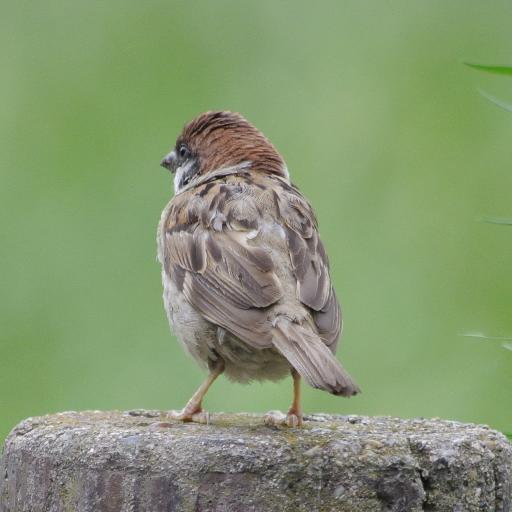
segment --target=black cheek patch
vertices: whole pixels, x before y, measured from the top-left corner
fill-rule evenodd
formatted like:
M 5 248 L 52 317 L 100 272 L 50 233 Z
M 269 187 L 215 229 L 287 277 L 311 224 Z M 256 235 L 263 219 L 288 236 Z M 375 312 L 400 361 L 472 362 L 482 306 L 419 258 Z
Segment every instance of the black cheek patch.
M 189 169 L 183 175 L 179 184 L 180 189 L 189 184 L 192 180 L 195 175 L 198 174 L 199 170 L 199 163 L 197 159 L 195 159 Z

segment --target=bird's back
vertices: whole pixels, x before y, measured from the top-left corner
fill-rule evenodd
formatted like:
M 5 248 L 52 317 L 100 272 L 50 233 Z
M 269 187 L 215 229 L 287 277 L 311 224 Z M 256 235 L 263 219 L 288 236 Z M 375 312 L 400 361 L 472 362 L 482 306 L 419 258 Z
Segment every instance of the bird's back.
M 164 211 L 159 228 L 159 254 L 162 262 L 171 276 L 174 270 L 176 281 L 184 280 L 183 274 L 191 274 L 190 281 L 203 277 L 201 284 L 215 286 L 216 294 L 224 299 L 223 307 L 252 311 L 259 325 L 262 316 L 269 317 L 268 309 L 308 322 L 315 329 L 326 344 L 334 349 L 341 329 L 341 317 L 338 303 L 330 280 L 328 260 L 318 235 L 316 218 L 311 207 L 297 189 L 279 177 L 263 174 L 240 174 L 219 177 L 200 184 L 175 196 Z M 269 336 L 263 336 L 256 344 L 270 346 Z M 259 326 L 258 335 L 264 334 Z M 172 260 L 175 269 L 169 267 Z

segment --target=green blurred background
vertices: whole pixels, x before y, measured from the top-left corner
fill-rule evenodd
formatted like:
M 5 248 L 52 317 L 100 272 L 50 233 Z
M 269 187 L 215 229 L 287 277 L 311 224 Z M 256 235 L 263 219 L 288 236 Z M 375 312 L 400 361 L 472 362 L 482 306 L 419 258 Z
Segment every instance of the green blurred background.
M 159 215 L 172 193 L 171 177 L 158 164 L 185 122 L 204 110 L 225 108 L 241 112 L 272 139 L 287 161 L 293 180 L 313 202 L 332 264 L 332 274 L 344 307 L 345 331 L 339 355 L 364 390 L 362 395 L 346 401 L 308 388 L 305 392 L 305 411 L 438 417 L 485 423 L 506 431 L 511 431 L 512 354 L 495 342 L 463 337 L 460 333 L 480 331 L 494 335 L 512 335 L 511 307 L 512 291 L 512 229 L 478 222 L 481 215 L 512 216 L 511 140 L 512 116 L 478 95 L 479 88 L 504 99 L 512 99 L 512 80 L 468 69 L 461 61 L 512 64 L 511 2 L 443 1 L 343 2 L 211 1 L 196 2 L 62 1 L 3 2 L 1 19 L 0 228 L 0 440 L 22 418 L 67 409 L 181 408 L 203 376 L 170 335 L 161 300 L 160 270 L 155 258 L 155 233 Z M 206 406 L 212 411 L 287 409 L 292 383 L 234 385 L 220 378 L 207 397 Z

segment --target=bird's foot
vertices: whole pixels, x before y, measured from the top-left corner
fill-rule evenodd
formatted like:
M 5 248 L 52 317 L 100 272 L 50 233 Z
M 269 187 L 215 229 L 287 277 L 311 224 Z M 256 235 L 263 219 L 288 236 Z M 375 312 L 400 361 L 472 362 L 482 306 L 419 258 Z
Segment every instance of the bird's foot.
M 298 411 L 294 411 L 290 410 L 286 415 L 279 411 L 270 411 L 264 415 L 264 421 L 265 425 L 270 426 L 284 426 L 292 428 L 302 427 L 303 416 L 302 413 Z
M 186 407 L 180 411 L 168 411 L 165 417 L 172 420 L 176 420 L 184 422 L 191 422 L 205 424 L 210 424 L 210 415 L 207 411 L 203 411 L 201 407 L 190 408 L 192 407 Z

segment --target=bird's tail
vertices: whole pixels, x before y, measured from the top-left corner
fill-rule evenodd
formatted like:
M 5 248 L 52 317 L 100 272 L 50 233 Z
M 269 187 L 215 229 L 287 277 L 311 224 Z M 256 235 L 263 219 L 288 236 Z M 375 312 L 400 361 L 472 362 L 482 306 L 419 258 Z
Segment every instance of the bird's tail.
M 357 394 L 360 389 L 319 336 L 309 329 L 291 321 L 285 317 L 279 317 L 274 324 L 272 342 L 277 350 L 286 358 L 295 369 L 312 387 L 325 390 L 335 395 L 350 396 Z

